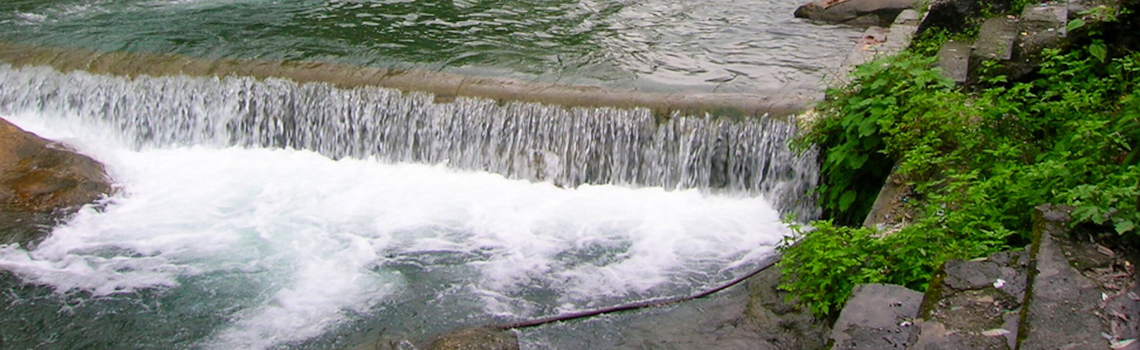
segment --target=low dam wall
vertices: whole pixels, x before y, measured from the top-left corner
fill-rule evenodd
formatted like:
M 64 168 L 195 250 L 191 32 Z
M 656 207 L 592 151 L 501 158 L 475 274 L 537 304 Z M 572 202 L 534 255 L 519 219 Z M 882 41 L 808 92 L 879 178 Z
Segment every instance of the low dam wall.
M 667 116 L 675 112 L 686 114 L 714 113 L 718 115 L 737 117 L 784 117 L 804 111 L 819 96 L 770 96 L 736 93 L 652 93 L 595 87 L 521 81 L 501 78 L 480 77 L 430 71 L 390 69 L 321 62 L 267 61 L 224 59 L 215 60 L 168 54 L 109 52 L 37 46 L 0 41 L 0 61 L 16 66 L 50 66 L 63 72 L 81 70 L 96 74 L 107 74 L 134 77 L 145 75 L 155 77 L 179 75 L 224 77 L 229 76 L 244 76 L 262 79 L 270 77 L 286 78 L 298 83 L 319 82 L 330 83 L 343 88 L 374 86 L 429 93 L 433 94 L 437 102 L 447 102 L 459 96 L 491 99 L 501 101 L 518 101 L 567 106 L 629 108 L 641 107 L 651 109 L 659 116 Z

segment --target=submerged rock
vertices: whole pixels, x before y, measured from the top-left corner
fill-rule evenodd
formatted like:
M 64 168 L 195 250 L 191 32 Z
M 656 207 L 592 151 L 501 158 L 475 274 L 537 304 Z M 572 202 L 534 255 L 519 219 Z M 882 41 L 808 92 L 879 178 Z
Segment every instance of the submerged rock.
M 513 332 L 486 327 L 473 328 L 465 329 L 439 336 L 428 348 L 432 350 L 518 350 L 519 346 L 516 336 Z
M 0 119 L 0 244 L 19 243 L 25 246 L 34 245 L 48 234 L 52 225 L 74 213 L 82 206 L 93 202 L 111 191 L 111 184 L 102 165 L 89 157 L 79 154 L 63 145 L 43 138 L 23 130 L 5 120 Z

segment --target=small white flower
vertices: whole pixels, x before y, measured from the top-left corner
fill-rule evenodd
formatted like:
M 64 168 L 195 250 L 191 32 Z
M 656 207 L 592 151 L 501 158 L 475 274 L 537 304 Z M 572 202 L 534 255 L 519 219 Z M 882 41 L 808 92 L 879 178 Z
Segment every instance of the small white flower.
M 998 278 L 993 284 L 994 288 L 1000 289 L 1005 285 L 1006 281 L 1002 279 Z

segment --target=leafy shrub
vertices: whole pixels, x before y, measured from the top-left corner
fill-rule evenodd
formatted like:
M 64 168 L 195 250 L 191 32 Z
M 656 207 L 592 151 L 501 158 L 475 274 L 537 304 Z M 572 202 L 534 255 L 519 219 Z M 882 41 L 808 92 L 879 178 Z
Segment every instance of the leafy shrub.
M 896 234 L 881 238 L 871 229 L 836 226 L 832 221 L 813 222 L 814 232 L 799 231 L 781 247 L 785 277 L 782 286 L 819 315 L 831 313 L 841 306 L 856 283 L 890 282 L 921 290 L 925 288 L 933 269 L 949 259 L 968 259 L 1027 244 L 1033 206 L 1046 202 L 1073 205 L 1075 224 L 1101 225 L 1133 240 L 1140 239 L 1140 211 L 1140 157 L 1135 149 L 1140 143 L 1140 53 L 1110 54 L 1085 46 L 1066 51 L 1049 51 L 1035 81 L 1010 84 L 1001 76 L 987 78 L 988 86 L 972 94 L 958 91 L 929 65 L 933 59 L 907 53 L 869 63 L 855 70 L 853 85 L 829 92 L 830 99 L 819 107 L 823 115 L 799 143 L 820 145 L 823 166 L 820 193 L 825 211 L 839 224 L 858 223 L 877 194 L 886 172 L 892 168 L 914 185 L 922 206 L 913 208 L 926 215 Z

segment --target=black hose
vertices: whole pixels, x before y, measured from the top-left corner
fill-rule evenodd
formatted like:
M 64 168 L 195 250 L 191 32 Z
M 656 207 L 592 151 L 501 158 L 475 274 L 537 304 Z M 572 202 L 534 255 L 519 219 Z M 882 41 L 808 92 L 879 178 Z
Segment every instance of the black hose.
M 738 284 L 764 271 L 773 266 L 780 260 L 780 256 L 776 255 L 763 260 L 753 272 L 737 278 L 710 290 L 687 296 L 676 297 L 660 300 L 650 300 L 616 306 L 593 310 L 574 312 L 566 314 L 550 316 L 531 320 L 501 325 L 494 328 L 501 330 L 528 328 L 552 323 L 579 319 L 617 312 L 664 306 L 692 300 L 706 297 L 713 294 Z

